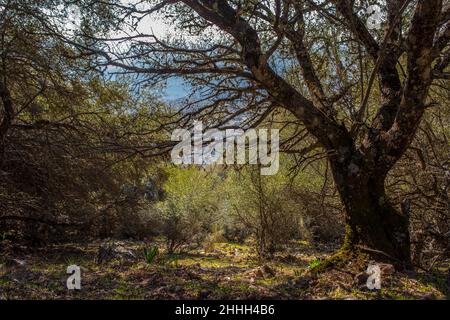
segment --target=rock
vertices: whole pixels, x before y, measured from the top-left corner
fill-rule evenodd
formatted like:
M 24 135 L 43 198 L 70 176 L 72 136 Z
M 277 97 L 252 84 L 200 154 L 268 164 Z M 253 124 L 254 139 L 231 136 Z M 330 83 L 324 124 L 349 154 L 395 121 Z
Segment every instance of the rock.
M 25 283 L 33 281 L 34 282 L 38 282 L 38 278 L 39 280 L 43 275 L 42 273 L 38 272 L 34 272 L 30 270 L 26 269 L 18 269 L 13 272 L 11 272 L 10 277 L 14 282 L 21 283 Z
M 290 263 L 295 263 L 297 260 L 296 256 L 292 255 L 293 254 L 288 254 L 288 255 L 281 257 L 280 260 L 281 262 Z
M 149 293 L 146 297 L 148 300 L 148 298 L 155 299 L 163 299 L 167 300 L 176 299 L 178 298 L 179 299 L 175 293 L 173 293 L 173 288 L 167 286 L 163 286 L 163 287 L 156 288 L 154 291 L 150 292 Z
M 114 243 L 106 243 L 99 246 L 98 252 L 96 260 L 98 264 L 100 264 L 104 262 L 107 262 L 114 259 L 119 258 L 123 260 L 131 259 L 135 259 L 136 257 L 131 250 L 129 250 L 124 247 L 119 245 L 115 245 Z
M 263 278 L 264 276 L 263 272 L 258 268 L 251 270 L 247 272 L 246 273 L 249 278 L 254 280 Z
M 259 279 L 265 278 L 264 277 L 264 272 L 260 269 L 262 268 L 258 268 L 253 271 L 254 278 Z
M 124 257 L 132 259 L 136 258 L 135 254 L 130 250 L 125 248 L 126 247 L 121 246 L 117 246 L 115 249 L 116 254 L 117 253 L 123 257 Z
M 265 265 L 261 268 L 264 275 L 267 275 L 271 277 L 275 276 L 276 273 L 275 272 L 270 266 L 266 265 Z
M 311 278 L 307 277 L 304 277 L 297 279 L 294 281 L 294 285 L 299 288 L 302 289 L 309 287 L 311 282 Z
M 392 264 L 388 264 L 384 263 L 383 264 L 379 264 L 380 269 L 382 274 L 385 275 L 391 275 L 395 273 L 396 272 L 395 268 Z
M 180 293 L 180 292 L 184 291 L 183 287 L 178 285 L 176 287 L 175 285 L 172 289 L 172 292 L 176 293 Z
M 270 266 L 266 265 L 264 265 L 264 266 L 256 268 L 252 270 L 251 270 L 247 273 L 251 280 L 252 278 L 254 282 L 257 279 L 262 279 L 266 278 L 273 277 L 275 276 L 275 272 Z
M 157 296 L 161 296 L 165 295 L 166 291 L 166 287 L 159 287 L 155 289 L 152 293 L 152 295 Z
M 428 293 L 424 295 L 419 299 L 424 300 L 436 300 L 436 295 L 435 297 L 434 293 Z
M 357 274 L 354 279 L 355 283 L 358 285 L 364 285 L 366 284 L 369 277 L 369 275 L 367 273 L 363 272 L 358 274 Z
M 23 274 L 27 274 L 28 270 L 27 269 L 27 264 L 25 260 L 15 259 L 10 258 L 12 259 L 6 259 L 6 261 L 2 264 L 0 264 L 0 276 L 11 273 L 20 275 Z M 24 278 L 21 275 L 20 278 Z
M 22 268 L 26 267 L 26 261 L 18 259 L 9 259 L 5 262 L 4 266 L 7 268 Z
M 106 262 L 113 259 L 114 251 L 113 245 L 109 244 L 101 244 L 98 250 L 96 261 L 99 264 Z
M 142 286 L 147 286 L 151 283 L 151 279 L 150 279 L 146 278 L 148 279 L 143 279 L 139 284 Z

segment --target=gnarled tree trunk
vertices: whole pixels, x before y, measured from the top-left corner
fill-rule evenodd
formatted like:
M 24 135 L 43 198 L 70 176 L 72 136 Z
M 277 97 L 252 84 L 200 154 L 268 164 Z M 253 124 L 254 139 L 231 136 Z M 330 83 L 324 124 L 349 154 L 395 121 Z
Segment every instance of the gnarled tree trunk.
M 401 265 L 406 265 L 410 264 L 410 254 L 409 217 L 398 210 L 390 203 L 385 193 L 385 175 L 374 172 L 367 172 L 356 167 L 351 167 L 345 171 L 340 171 L 339 167 L 333 166 L 334 170 L 336 184 L 338 189 L 346 211 L 346 216 L 347 230 L 345 242 L 343 249 L 353 249 L 358 248 L 363 250 L 380 259 L 386 259 Z

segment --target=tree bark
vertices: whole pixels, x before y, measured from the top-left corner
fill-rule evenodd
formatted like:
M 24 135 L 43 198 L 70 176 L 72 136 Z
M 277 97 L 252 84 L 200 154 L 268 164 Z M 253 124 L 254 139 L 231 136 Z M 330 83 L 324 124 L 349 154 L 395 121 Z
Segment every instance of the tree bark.
M 386 260 L 401 266 L 409 266 L 411 262 L 410 238 L 409 229 L 409 217 L 398 210 L 391 204 L 386 196 L 384 183 L 386 175 L 376 171 L 367 170 L 363 164 L 359 167 L 354 160 L 348 166 L 332 162 L 333 174 L 339 192 L 346 211 L 346 218 L 347 230 L 343 250 L 352 250 L 359 249 L 380 260 Z
M 14 114 L 13 104 L 10 92 L 6 85 L 5 80 L 0 80 L 0 100 L 3 105 L 3 118 L 0 122 L 0 168 L 2 167 L 4 160 L 5 147 L 6 141 L 6 137 L 7 133 L 11 126 Z

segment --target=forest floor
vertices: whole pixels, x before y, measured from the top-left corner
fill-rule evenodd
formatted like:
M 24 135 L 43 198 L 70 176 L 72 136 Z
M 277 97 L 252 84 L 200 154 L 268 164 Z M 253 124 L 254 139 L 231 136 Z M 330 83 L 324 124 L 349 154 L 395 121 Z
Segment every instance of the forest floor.
M 114 241 L 119 253 L 99 263 L 98 254 L 100 243 L 56 245 L 38 249 L 34 249 L 0 242 L 0 299 L 449 299 L 449 286 L 448 267 L 440 271 L 399 273 L 388 268 L 382 274 L 381 290 L 368 290 L 366 283 L 367 276 L 363 275 L 368 266 L 366 262 L 353 262 L 315 274 L 310 269 L 316 267 L 337 249 L 324 246 L 313 246 L 306 242 L 296 242 L 288 245 L 287 251 L 278 255 L 271 261 L 262 261 L 258 259 L 250 246 L 230 243 L 215 243 L 206 248 L 191 250 L 187 253 L 167 255 L 163 250 L 150 265 L 145 260 L 143 252 L 144 247 L 148 248 L 156 243 Z M 78 265 L 81 269 L 81 290 L 68 290 L 66 286 L 68 276 L 66 272 L 68 265 Z

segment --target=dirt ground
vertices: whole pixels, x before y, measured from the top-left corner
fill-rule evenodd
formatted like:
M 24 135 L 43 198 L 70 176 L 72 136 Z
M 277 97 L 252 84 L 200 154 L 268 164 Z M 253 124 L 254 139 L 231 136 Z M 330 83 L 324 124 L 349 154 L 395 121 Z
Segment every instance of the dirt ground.
M 56 245 L 38 249 L 14 245 L 6 242 L 0 243 L 0 299 L 402 299 L 448 299 L 450 283 L 448 266 L 429 272 L 423 271 L 400 273 L 388 268 L 382 272 L 380 291 L 367 289 L 365 271 L 370 263 L 366 261 L 352 262 L 315 274 L 310 269 L 316 267 L 335 251 L 336 247 L 313 246 L 306 242 L 290 243 L 284 252 L 270 261 L 260 261 L 249 245 L 218 243 L 190 250 L 186 253 L 168 255 L 163 249 L 150 264 L 146 262 L 143 250 L 154 245 L 162 247 L 162 243 L 115 241 L 113 246 L 116 250 L 102 261 L 98 261 L 100 243 Z M 81 269 L 81 290 L 67 290 L 66 282 L 69 276 L 66 272 L 68 265 L 78 265 Z

